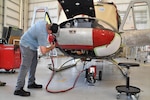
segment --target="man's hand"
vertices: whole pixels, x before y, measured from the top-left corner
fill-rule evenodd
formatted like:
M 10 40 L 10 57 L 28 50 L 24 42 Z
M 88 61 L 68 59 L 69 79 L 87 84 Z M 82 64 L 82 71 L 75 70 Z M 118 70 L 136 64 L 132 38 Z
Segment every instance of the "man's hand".
M 55 48 L 55 42 L 51 42 L 50 45 L 51 50 Z

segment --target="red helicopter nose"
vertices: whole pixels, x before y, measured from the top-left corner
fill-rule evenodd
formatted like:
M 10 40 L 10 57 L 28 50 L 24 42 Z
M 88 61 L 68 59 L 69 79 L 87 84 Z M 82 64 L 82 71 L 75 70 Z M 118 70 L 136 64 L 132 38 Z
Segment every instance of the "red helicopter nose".
M 106 45 L 110 44 L 113 39 L 115 35 L 115 33 L 114 32 L 110 30 L 102 29 L 94 28 L 93 31 L 93 45 L 94 47 Z

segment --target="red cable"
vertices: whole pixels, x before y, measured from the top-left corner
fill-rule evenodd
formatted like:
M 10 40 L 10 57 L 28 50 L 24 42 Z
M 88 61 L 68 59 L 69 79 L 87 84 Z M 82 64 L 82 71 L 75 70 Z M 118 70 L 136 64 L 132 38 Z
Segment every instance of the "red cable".
M 50 93 L 59 93 L 66 92 L 74 88 L 78 79 L 80 75 L 84 70 L 81 71 L 76 78 L 72 87 L 68 88 L 68 89 L 56 91 L 48 90 L 48 87 L 53 78 L 55 73 L 54 68 L 54 62 L 52 58 L 51 59 L 53 68 L 52 72 L 53 71 L 49 81 L 48 82 L 46 86 L 46 91 Z

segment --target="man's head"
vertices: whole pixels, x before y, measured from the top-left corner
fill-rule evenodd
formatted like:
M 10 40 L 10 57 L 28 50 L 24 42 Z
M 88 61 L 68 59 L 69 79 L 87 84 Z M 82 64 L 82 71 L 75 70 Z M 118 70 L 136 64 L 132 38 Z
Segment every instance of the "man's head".
M 52 33 L 57 33 L 59 28 L 59 27 L 56 23 L 52 23 L 49 27 L 48 29 L 52 31 Z

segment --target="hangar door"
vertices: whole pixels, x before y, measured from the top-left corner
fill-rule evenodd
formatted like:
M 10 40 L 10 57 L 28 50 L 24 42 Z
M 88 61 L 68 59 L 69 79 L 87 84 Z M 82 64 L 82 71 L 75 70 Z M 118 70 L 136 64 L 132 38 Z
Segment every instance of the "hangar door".
M 21 28 L 21 21 L 22 17 L 21 19 L 21 14 L 22 10 L 21 12 L 22 8 L 21 10 L 22 5 L 21 7 L 22 2 L 21 1 L 23 0 L 4 0 L 4 26 L 12 26 L 16 27 Z

